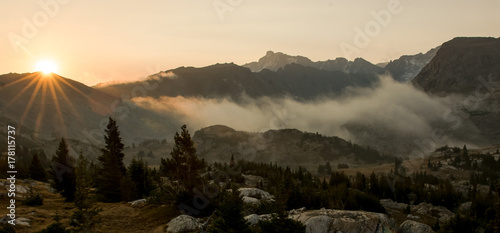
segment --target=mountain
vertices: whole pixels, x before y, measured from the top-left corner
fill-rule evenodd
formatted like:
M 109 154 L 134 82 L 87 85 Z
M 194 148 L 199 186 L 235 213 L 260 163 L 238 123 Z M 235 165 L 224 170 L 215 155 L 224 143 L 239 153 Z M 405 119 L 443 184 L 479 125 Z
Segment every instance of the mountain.
M 146 95 L 155 98 L 163 96 L 176 97 L 174 96 L 216 98 L 229 98 L 236 101 L 241 100 L 244 95 L 253 98 L 264 97 L 291 97 L 298 100 L 308 100 L 324 96 L 337 96 L 348 87 L 370 87 L 376 85 L 379 80 L 375 74 L 355 73 L 350 74 L 338 71 L 332 71 L 320 70 L 315 68 L 294 63 L 286 65 L 276 71 L 266 69 L 256 73 L 247 68 L 231 63 L 227 64 L 218 64 L 201 68 L 183 67 L 163 72 L 150 76 L 146 81 L 98 86 L 94 87 L 110 95 L 117 97 L 131 93 L 140 96 Z M 143 92 L 133 91 L 142 87 L 155 87 L 153 88 L 143 88 Z
M 413 85 L 431 95 L 440 96 L 456 96 L 450 107 L 450 111 L 446 119 L 460 127 L 462 122 L 472 122 L 480 131 L 484 137 L 486 142 L 498 144 L 500 137 L 500 38 L 462 38 L 453 39 L 443 44 L 430 63 L 425 66 L 412 82 Z
M 288 65 L 295 63 L 303 66 L 312 67 L 320 70 L 331 71 L 338 71 L 346 73 L 356 73 L 379 74 L 384 73 L 384 69 L 373 64 L 361 58 L 357 58 L 353 61 L 349 61 L 344 58 L 337 58 L 334 60 L 321 61 L 313 62 L 308 58 L 301 56 L 292 56 L 279 52 L 275 53 L 272 51 L 268 51 L 264 57 L 260 58 L 258 62 L 254 62 L 248 63 L 242 66 L 249 68 L 253 72 L 259 72 L 265 69 L 276 71 Z
M 157 114 L 134 106 L 117 98 L 73 80 L 65 78 L 56 74 L 45 75 L 39 72 L 18 74 L 13 73 L 0 75 L 0 118 L 17 128 L 17 133 L 41 145 L 49 141 L 58 140 L 62 137 L 78 140 L 87 144 L 97 146 L 103 142 L 104 129 L 110 116 L 118 120 L 123 137 L 129 140 L 137 139 L 142 131 L 145 137 L 164 135 L 160 127 L 148 125 L 150 121 L 162 122 Z
M 486 79 L 491 75 L 493 83 L 500 81 L 500 38 L 463 38 L 456 38 L 443 44 L 433 59 L 422 70 L 415 78 L 412 83 L 426 92 L 441 96 L 453 93 L 458 94 L 468 94 L 473 91 L 481 85 L 480 77 Z
M 404 55 L 400 57 L 400 58 L 390 62 L 384 66 L 385 69 L 389 71 L 389 72 L 395 80 L 403 83 L 410 82 L 422 69 L 426 65 L 430 62 L 440 48 L 439 46 L 430 50 L 424 54 L 421 53 L 413 55 Z
M 271 162 L 277 162 L 282 165 L 296 165 L 325 163 L 327 161 L 331 161 L 349 163 L 377 163 L 385 161 L 389 162 L 393 160 L 392 157 L 383 155 L 376 150 L 354 144 L 337 137 L 329 137 L 314 133 L 303 132 L 296 129 L 291 129 L 271 130 L 261 133 L 253 133 L 238 131 L 226 126 L 220 125 L 214 125 L 196 131 L 193 137 L 196 145 L 198 155 L 210 162 L 217 161 L 229 161 L 232 154 L 236 160 L 243 159 L 252 161 L 268 163 Z

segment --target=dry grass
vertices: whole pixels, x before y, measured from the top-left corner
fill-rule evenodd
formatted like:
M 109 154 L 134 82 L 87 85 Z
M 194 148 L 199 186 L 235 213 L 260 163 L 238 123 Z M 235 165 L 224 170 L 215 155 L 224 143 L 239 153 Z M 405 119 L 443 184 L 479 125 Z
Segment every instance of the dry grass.
M 153 206 L 144 204 L 133 206 L 127 203 L 123 202 L 121 203 L 96 203 L 97 207 L 102 208 L 100 215 L 102 220 L 98 227 L 99 232 L 135 232 L 139 233 L 162 232 L 163 226 L 172 219 L 180 214 L 178 209 L 174 206 Z M 70 219 L 76 209 L 74 203 L 66 203 L 61 195 L 52 193 L 46 188 L 46 183 L 37 182 L 38 185 L 34 186 L 34 190 L 42 194 L 44 201 L 42 206 L 32 207 L 24 205 L 20 200 L 24 199 L 25 194 L 15 193 L 24 197 L 16 199 L 16 218 L 27 218 L 31 220 L 30 227 L 16 226 L 16 232 L 20 233 L 37 232 L 45 228 L 54 222 L 53 217 L 57 214 L 61 217 L 61 221 L 65 226 L 69 227 Z M 5 216 L 9 212 L 6 208 L 10 199 L 6 197 L 6 189 L 0 188 L 2 194 L 0 200 L 0 204 L 1 208 L 0 215 Z M 27 186 L 18 180 L 18 185 Z

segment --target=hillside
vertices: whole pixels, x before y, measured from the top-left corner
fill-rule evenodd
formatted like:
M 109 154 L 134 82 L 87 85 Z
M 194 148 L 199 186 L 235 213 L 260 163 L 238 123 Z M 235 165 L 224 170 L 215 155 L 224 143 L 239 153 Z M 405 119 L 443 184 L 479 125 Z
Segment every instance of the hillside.
M 17 131 L 25 137 L 41 145 L 45 142 L 62 137 L 79 140 L 85 143 L 95 145 L 101 144 L 104 124 L 110 116 L 127 122 L 120 127 L 127 141 L 140 139 L 141 131 L 146 138 L 163 136 L 166 132 L 157 124 L 168 126 L 176 121 L 172 120 L 161 123 L 160 116 L 156 113 L 139 108 L 123 99 L 111 96 L 97 89 L 89 87 L 76 81 L 55 74 L 45 75 L 37 72 L 33 73 L 0 75 L 0 117 L 4 119 L 3 124 L 9 123 L 16 127 Z M 156 122 L 155 126 L 147 125 L 150 121 Z
M 380 163 L 386 161 L 393 161 L 392 157 L 380 154 L 379 152 L 372 149 L 353 144 L 337 137 L 329 137 L 314 133 L 310 133 L 304 132 L 294 129 L 270 130 L 263 133 L 252 133 L 237 131 L 231 128 L 219 125 L 215 125 L 196 131 L 193 137 L 199 156 L 210 162 L 217 161 L 228 161 L 232 154 L 236 160 L 243 159 L 256 162 L 276 162 L 282 166 L 288 165 L 291 166 L 323 164 L 328 161 L 335 163 L 339 162 L 352 164 L 369 163 Z

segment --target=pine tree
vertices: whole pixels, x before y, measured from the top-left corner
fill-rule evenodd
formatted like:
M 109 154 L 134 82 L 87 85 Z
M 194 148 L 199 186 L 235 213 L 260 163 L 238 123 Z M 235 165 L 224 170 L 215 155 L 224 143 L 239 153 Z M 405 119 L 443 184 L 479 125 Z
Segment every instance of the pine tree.
M 177 181 L 186 190 L 192 190 L 196 185 L 201 183 L 200 172 L 206 167 L 206 163 L 202 160 L 198 159 L 194 145 L 186 125 L 181 126 L 181 133 L 176 132 L 174 139 L 175 145 L 170 154 L 172 158 L 165 159 L 161 158 L 161 167 L 160 165 L 161 172 L 172 180 Z
M 81 152 L 77 162 L 76 173 L 76 181 L 75 204 L 77 209 L 74 213 L 70 225 L 74 226 L 76 232 L 83 232 L 87 233 L 91 232 L 95 232 L 95 227 L 100 221 L 99 213 L 101 209 L 94 206 L 95 201 L 94 194 L 92 190 L 92 181 L 91 175 L 89 171 L 88 162 Z
M 116 121 L 109 117 L 105 138 L 105 147 L 101 149 L 102 154 L 97 158 L 101 164 L 101 168 L 99 174 L 98 194 L 100 195 L 100 199 L 104 202 L 118 202 L 122 200 L 120 186 L 122 178 L 125 176 L 126 169 L 123 163 L 124 152 L 123 154 L 124 145 L 121 141 L 120 133 L 117 126 Z
M 215 219 L 209 227 L 208 226 L 207 232 L 212 233 L 251 233 L 248 224 L 244 218 L 243 213 L 243 201 L 238 190 L 234 185 L 230 192 L 223 193 L 223 197 L 222 201 L 220 205 L 215 213 Z
M 66 201 L 73 201 L 75 192 L 75 176 L 74 172 L 73 161 L 69 154 L 68 147 L 63 137 L 62 138 L 57 149 L 56 154 L 52 159 L 51 175 L 53 180 L 53 188 L 62 194 L 63 197 L 65 197 Z
M 47 175 L 38 157 L 37 153 L 35 153 L 32 159 L 30 167 L 29 166 L 30 178 L 32 179 L 44 182 L 47 182 Z
M 326 174 L 329 175 L 332 173 L 332 168 L 330 162 L 326 162 L 325 168 L 326 170 Z
M 127 170 L 129 176 L 131 180 L 134 184 L 134 189 L 136 193 L 138 198 L 149 196 L 150 192 L 153 188 L 152 185 L 152 181 L 149 175 L 148 166 L 142 159 L 139 159 L 133 158 Z

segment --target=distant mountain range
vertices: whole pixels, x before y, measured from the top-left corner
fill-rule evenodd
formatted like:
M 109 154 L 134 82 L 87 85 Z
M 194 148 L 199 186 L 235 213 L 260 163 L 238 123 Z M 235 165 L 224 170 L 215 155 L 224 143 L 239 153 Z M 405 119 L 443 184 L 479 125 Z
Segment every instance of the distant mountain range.
M 265 69 L 256 73 L 247 68 L 230 63 L 228 64 L 218 64 L 201 68 L 183 67 L 167 71 L 151 76 L 148 80 L 137 82 L 100 86 L 96 86 L 96 89 L 113 96 L 118 97 L 131 92 L 138 86 L 150 86 L 159 83 L 154 89 L 148 91 L 148 96 L 156 98 L 163 96 L 176 97 L 174 96 L 216 98 L 229 98 L 237 101 L 246 96 L 251 98 L 268 97 L 289 97 L 299 100 L 310 100 L 319 97 L 333 97 L 339 95 L 348 87 L 371 87 L 377 84 L 379 80 L 376 74 L 362 73 L 346 73 L 339 71 L 326 71 L 294 63 L 288 64 L 276 71 Z
M 238 104 L 260 98 L 290 98 L 296 101 L 313 103 L 319 99 L 335 99 L 351 89 L 359 87 L 375 89 L 381 84 L 379 74 L 391 74 L 395 80 L 413 85 L 431 96 L 449 97 L 451 113 L 441 119 L 442 123 L 431 124 L 436 128 L 453 127 L 459 123 L 463 126 L 461 130 L 450 132 L 447 136 L 460 135 L 460 143 L 469 138 L 475 142 L 498 144 L 500 137 L 500 86 L 500 38 L 456 38 L 423 54 L 407 55 L 390 62 L 383 68 L 360 58 L 351 61 L 341 58 L 333 60 L 314 62 L 305 57 L 269 52 L 258 61 L 239 66 L 232 63 L 214 65 L 201 68 L 183 67 L 154 74 L 142 81 L 104 85 L 89 87 L 81 83 L 56 75 L 52 78 L 46 78 L 40 73 L 10 74 L 0 75 L 0 113 L 1 125 L 11 123 L 18 126 L 25 139 L 40 146 L 54 141 L 63 136 L 96 146 L 109 116 L 119 119 L 123 138 L 129 144 L 150 138 L 166 139 L 184 123 L 175 113 L 154 111 L 140 107 L 131 100 L 135 97 L 145 97 L 158 100 L 162 97 L 173 97 L 217 99 L 226 99 Z M 325 161 L 331 159 L 343 159 L 336 151 L 348 144 L 340 138 L 319 136 L 294 130 L 281 130 L 262 133 L 246 133 L 219 126 L 206 128 L 196 133 L 200 153 L 206 153 L 207 158 L 216 157 L 218 153 L 243 153 L 246 145 L 259 151 L 255 156 L 275 156 L 264 152 L 268 150 L 281 153 L 308 154 L 316 161 Z M 406 151 L 412 150 L 414 145 L 412 136 L 398 135 L 396 131 L 386 131 L 380 126 L 351 121 L 343 127 L 360 143 L 388 152 L 404 145 Z M 274 141 L 264 141 L 269 145 L 262 150 L 258 140 L 274 134 Z M 318 139 L 313 144 L 304 144 L 303 137 Z M 271 158 L 277 161 L 287 161 L 282 157 Z M 232 144 L 223 140 L 241 140 Z M 359 157 L 359 161 L 367 161 L 371 159 Z
M 400 82 L 410 82 L 420 71 L 434 56 L 440 47 L 439 46 L 423 54 L 421 53 L 413 55 L 404 55 L 397 59 L 388 63 L 378 64 L 375 65 L 361 58 L 356 58 L 353 62 L 341 57 L 332 60 L 312 62 L 309 58 L 301 56 L 292 56 L 278 52 L 268 51 L 264 57 L 260 58 L 257 62 L 253 62 L 242 65 L 248 68 L 253 72 L 259 72 L 265 69 L 276 71 L 283 68 L 287 65 L 292 64 L 297 64 L 308 67 L 312 67 L 320 70 L 331 71 L 338 71 L 350 74 L 367 74 L 376 75 L 389 74 L 396 80 Z
M 385 70 L 361 58 L 357 58 L 353 61 L 349 61 L 344 58 L 337 58 L 334 60 L 321 61 L 313 62 L 308 58 L 301 56 L 292 56 L 279 52 L 275 53 L 272 51 L 268 51 L 264 57 L 260 58 L 258 62 L 254 62 L 248 63 L 242 66 L 249 68 L 253 72 L 259 72 L 265 69 L 276 71 L 290 64 L 297 64 L 308 67 L 312 67 L 320 70 L 331 71 L 338 71 L 350 74 L 351 73 L 383 74 Z

